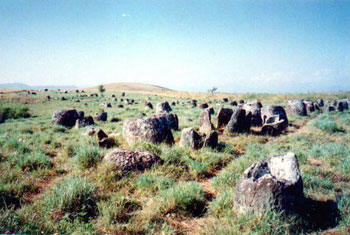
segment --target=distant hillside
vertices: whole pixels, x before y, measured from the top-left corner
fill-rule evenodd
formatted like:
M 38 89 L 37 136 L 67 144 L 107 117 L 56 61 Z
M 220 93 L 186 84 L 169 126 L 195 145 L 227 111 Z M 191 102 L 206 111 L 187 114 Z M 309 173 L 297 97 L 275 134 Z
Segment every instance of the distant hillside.
M 160 92 L 173 91 L 170 89 L 159 86 L 149 84 L 137 83 L 129 82 L 131 83 L 116 83 L 104 84 L 105 89 L 108 91 L 124 91 L 143 92 Z M 94 90 L 97 89 L 97 86 L 93 87 L 88 89 Z
M 71 85 L 66 85 L 58 86 L 54 85 L 40 86 L 31 86 L 26 84 L 20 83 L 2 83 L 4 84 L 0 84 L 0 89 L 36 89 L 34 90 L 41 89 L 75 89 L 78 87 Z

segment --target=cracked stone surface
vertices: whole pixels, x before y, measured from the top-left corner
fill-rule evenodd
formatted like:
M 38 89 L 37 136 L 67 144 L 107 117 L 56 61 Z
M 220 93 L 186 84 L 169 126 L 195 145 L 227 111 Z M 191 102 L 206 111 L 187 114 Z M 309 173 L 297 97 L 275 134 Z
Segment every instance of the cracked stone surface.
M 265 210 L 270 208 L 279 211 L 285 210 L 288 211 L 296 211 L 297 206 L 301 204 L 304 200 L 303 187 L 303 183 L 299 168 L 297 159 L 294 153 L 288 153 L 282 156 L 271 157 L 254 164 L 247 169 L 245 171 L 242 178 L 238 182 L 236 186 L 236 190 L 234 202 L 234 209 L 240 214 L 251 212 L 257 214 L 263 214 Z
M 131 150 L 119 148 L 115 148 L 110 152 L 106 154 L 103 160 L 108 162 L 112 162 L 115 166 L 115 170 L 120 170 L 124 172 L 137 171 L 142 171 L 146 169 L 150 168 L 155 164 L 161 164 L 162 162 L 161 158 L 157 155 L 151 152 L 144 150 Z

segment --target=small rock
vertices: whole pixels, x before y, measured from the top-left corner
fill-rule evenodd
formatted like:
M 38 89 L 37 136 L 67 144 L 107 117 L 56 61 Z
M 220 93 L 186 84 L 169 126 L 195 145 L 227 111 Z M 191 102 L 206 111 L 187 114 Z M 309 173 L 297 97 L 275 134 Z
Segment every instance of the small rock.
M 144 150 L 130 150 L 118 148 L 115 148 L 105 156 L 103 160 L 108 162 L 112 162 L 115 166 L 115 170 L 119 170 L 123 172 L 139 171 L 143 171 L 150 168 L 156 164 L 162 164 L 161 158 L 157 155 L 151 152 Z

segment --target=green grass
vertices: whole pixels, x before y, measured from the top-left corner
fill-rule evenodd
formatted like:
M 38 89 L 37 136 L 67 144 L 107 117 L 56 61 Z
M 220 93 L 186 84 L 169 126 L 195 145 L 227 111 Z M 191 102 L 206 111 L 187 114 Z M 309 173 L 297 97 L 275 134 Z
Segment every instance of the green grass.
M 53 216 L 57 219 L 63 218 L 66 216 L 72 220 L 79 218 L 83 218 L 86 220 L 94 216 L 98 213 L 97 208 L 96 201 L 96 197 L 97 189 L 87 180 L 83 178 L 79 177 L 71 177 L 73 178 L 68 178 L 54 185 L 53 190 L 49 193 L 45 199 L 44 206 L 48 213 Z
M 8 119 L 15 119 L 22 118 L 26 118 L 30 116 L 29 112 L 29 108 L 24 105 L 20 104 L 8 103 L 0 102 L 0 123 L 4 122 Z
M 79 168 L 84 169 L 86 169 L 95 166 L 102 159 L 104 151 L 95 145 L 83 144 L 75 150 L 75 161 Z M 73 149 L 68 151 L 73 151 L 74 153 Z
M 161 192 L 160 195 L 160 209 L 163 214 L 176 213 L 186 215 L 192 215 L 197 216 L 203 213 L 205 208 L 205 201 L 204 192 L 202 188 L 198 183 L 194 182 L 187 182 L 185 183 L 181 183 Z
M 335 122 L 333 118 L 325 115 L 326 116 L 321 116 L 318 118 L 312 121 L 312 125 L 323 131 L 328 133 L 331 134 L 339 132 L 344 132 L 344 129 L 338 126 L 336 122 Z
M 110 98 L 111 92 L 105 92 L 104 97 L 80 97 L 80 93 L 61 94 L 57 91 L 39 92 L 37 96 L 28 98 L 25 93 L 5 94 L 0 98 L 0 105 L 10 118 L 0 125 L 0 219 L 0 233 L 39 234 L 145 234 L 185 234 L 191 232 L 195 234 L 273 234 L 326 233 L 330 231 L 316 227 L 308 230 L 303 230 L 306 222 L 297 217 L 285 215 L 271 211 L 260 217 L 249 214 L 238 216 L 233 208 L 236 182 L 242 177 L 242 173 L 252 164 L 267 157 L 282 154 L 291 151 L 296 153 L 304 183 L 305 195 L 316 201 L 336 201 L 341 217 L 332 230 L 337 234 L 348 234 L 350 225 L 349 207 L 350 169 L 350 112 L 323 114 L 316 112 L 306 117 L 289 116 L 290 126 L 287 133 L 278 137 L 270 137 L 251 134 L 240 134 L 231 136 L 219 135 L 219 145 L 216 149 L 205 148 L 198 150 L 178 146 L 182 128 L 188 127 L 199 128 L 200 108 L 187 108 L 187 98 L 170 97 L 127 93 L 126 98 L 133 98 L 140 104 L 128 105 L 120 101 L 120 92 L 113 92 L 118 98 L 117 103 Z M 119 147 L 129 149 L 143 149 L 156 153 L 165 162 L 142 172 L 132 172 L 124 175 L 114 169 L 113 164 L 101 160 L 108 150 L 99 148 L 96 138 L 82 135 L 84 129 L 67 128 L 52 125 L 51 118 L 54 110 L 70 107 L 84 111 L 86 115 L 92 115 L 103 110 L 108 111 L 108 121 L 112 117 L 119 118 L 119 122 L 96 122 L 94 127 L 102 129 L 115 137 Z M 173 106 L 173 112 L 178 115 L 180 131 L 173 131 L 175 145 L 155 144 L 140 141 L 130 147 L 122 136 L 123 122 L 129 118 L 152 115 L 154 110 L 145 109 L 144 102 L 149 101 L 155 106 L 157 102 L 165 100 L 172 101 L 179 100 L 180 104 Z M 285 106 L 288 99 L 334 100 L 340 97 L 349 97 L 350 93 L 319 94 L 310 93 L 306 94 L 228 94 L 229 100 L 250 99 L 260 99 L 264 105 L 274 104 Z M 213 124 L 219 107 L 230 107 L 227 103 L 222 105 L 220 97 L 201 95 L 197 95 L 198 103 L 209 102 L 216 112 L 212 117 Z M 108 109 L 100 104 L 111 102 L 113 107 Z M 67 101 L 55 100 L 65 95 Z M 45 95 L 49 95 L 53 98 L 47 102 Z M 124 109 L 117 108 L 118 104 L 124 104 Z M 29 110 L 31 117 L 23 118 Z M 82 102 L 76 103 L 76 98 Z

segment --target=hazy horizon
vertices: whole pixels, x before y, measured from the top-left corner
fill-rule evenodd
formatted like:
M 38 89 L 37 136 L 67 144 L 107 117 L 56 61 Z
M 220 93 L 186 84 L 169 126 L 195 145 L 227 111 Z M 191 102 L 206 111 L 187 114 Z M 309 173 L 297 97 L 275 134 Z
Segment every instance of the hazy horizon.
M 80 87 L 86 87 L 117 82 L 134 82 L 151 84 L 177 90 L 204 92 L 215 85 L 222 92 L 302 92 L 350 90 L 350 1 L 178 1 L 33 1 L 5 0 L 0 2 L 0 14 L 3 18 L 0 22 L 0 51 L 2 59 L 0 65 L 0 83 L 23 83 L 34 86 L 43 85 L 74 85 Z

